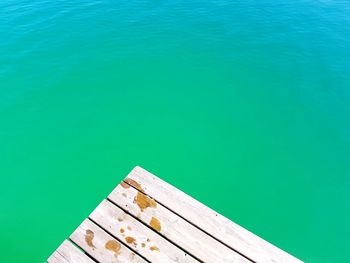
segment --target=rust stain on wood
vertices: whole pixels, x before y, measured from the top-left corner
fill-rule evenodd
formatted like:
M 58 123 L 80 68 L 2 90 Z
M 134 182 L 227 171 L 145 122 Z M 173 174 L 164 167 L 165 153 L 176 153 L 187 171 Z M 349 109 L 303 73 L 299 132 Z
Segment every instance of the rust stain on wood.
M 105 244 L 105 248 L 109 250 L 114 252 L 116 254 L 114 255 L 119 255 L 120 253 L 121 246 L 120 243 L 115 240 L 110 240 Z
M 156 246 L 151 246 L 150 249 L 152 251 L 160 251 L 158 247 Z
M 147 208 L 149 207 L 154 208 L 158 205 L 157 204 L 155 201 L 144 194 L 140 192 L 138 192 L 134 199 L 134 202 L 138 205 L 142 212 Z
M 120 185 L 124 188 L 126 189 L 131 187 L 130 186 L 130 185 L 126 183 L 123 181 L 119 183 L 121 184 Z
M 160 222 L 157 218 L 153 217 L 152 218 L 149 224 L 153 229 L 159 232 L 161 230 L 161 226 Z
M 129 244 L 134 244 L 136 246 L 137 245 L 136 240 L 136 239 L 130 236 L 126 236 L 128 237 L 125 237 L 126 242 Z
M 85 236 L 85 240 L 89 247 L 95 248 L 94 244 L 93 246 L 94 232 L 89 229 L 87 230 L 86 231 Z
M 126 178 L 124 181 L 128 184 L 134 187 L 138 190 L 140 191 L 144 191 L 144 190 L 140 184 L 134 180 L 129 178 Z

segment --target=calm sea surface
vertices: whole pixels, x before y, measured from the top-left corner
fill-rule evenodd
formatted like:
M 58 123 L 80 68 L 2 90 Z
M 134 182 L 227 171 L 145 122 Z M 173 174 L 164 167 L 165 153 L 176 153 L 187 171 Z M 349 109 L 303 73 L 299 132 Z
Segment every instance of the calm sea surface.
M 285 1 L 87 1 L 1 0 L 0 5 L 0 236 L 1 262 L 43 262 L 52 252 L 135 165 L 142 166 L 257 234 L 307 262 L 347 262 L 350 241 L 350 1 L 323 1 L 307 0 Z

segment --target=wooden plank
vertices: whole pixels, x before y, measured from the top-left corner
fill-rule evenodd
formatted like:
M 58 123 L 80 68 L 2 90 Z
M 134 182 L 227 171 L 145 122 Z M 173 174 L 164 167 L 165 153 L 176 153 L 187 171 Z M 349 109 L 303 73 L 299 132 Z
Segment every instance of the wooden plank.
M 127 184 L 122 183 L 113 190 L 109 197 L 109 199 L 127 211 L 135 217 L 137 217 L 147 225 L 170 240 L 202 261 L 210 263 L 223 262 L 232 262 L 247 263 L 251 261 L 214 239 L 188 222 L 160 204 L 158 204 L 147 196 Z
M 107 233 L 102 229 L 91 221 L 86 219 L 76 230 L 69 238 L 80 247 L 88 254 L 98 262 L 111 263 L 125 263 L 129 262 L 138 263 L 143 263 L 148 262 L 136 254 L 123 244 Z
M 162 204 L 174 211 L 191 223 L 202 229 L 231 248 L 238 251 L 249 258 L 253 261 L 261 263 L 300 263 L 301 261 L 257 236 L 233 222 L 181 191 L 140 167 L 135 167 L 127 177 L 125 181 L 139 190 L 155 199 L 157 202 Z
M 76 262 L 83 263 L 95 263 L 94 261 L 87 256 L 70 242 L 67 240 L 65 240 L 49 258 L 48 261 L 50 263 L 78 263 Z
M 174 262 L 199 262 L 180 249 L 131 216 L 127 214 L 121 209 L 105 199 L 92 213 L 89 217 L 98 224 L 119 239 L 123 241 L 134 250 L 148 260 L 155 263 Z

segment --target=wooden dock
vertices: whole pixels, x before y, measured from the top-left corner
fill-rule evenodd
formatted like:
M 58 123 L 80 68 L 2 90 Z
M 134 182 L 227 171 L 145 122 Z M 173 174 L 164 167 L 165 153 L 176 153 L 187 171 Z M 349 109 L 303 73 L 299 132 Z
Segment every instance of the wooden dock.
M 48 259 L 48 263 L 65 263 L 78 262 L 87 263 L 104 262 L 108 263 L 139 262 L 153 262 L 157 263 L 178 262 L 194 262 L 227 263 L 231 262 L 244 263 L 258 262 L 265 263 L 296 263 L 301 261 L 250 232 L 221 215 L 174 187 L 140 167 L 136 167 L 131 172 L 89 216 L 53 254 Z

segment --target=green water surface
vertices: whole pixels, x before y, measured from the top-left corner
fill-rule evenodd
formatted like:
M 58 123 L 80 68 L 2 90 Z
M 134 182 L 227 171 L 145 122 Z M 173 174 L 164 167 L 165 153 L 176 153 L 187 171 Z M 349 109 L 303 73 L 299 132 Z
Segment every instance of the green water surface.
M 258 235 L 307 262 L 349 262 L 350 241 L 350 5 L 348 1 L 318 1 L 314 0 L 278 1 L 195 1 L 87 1 L 1 0 L 0 8 L 0 262 L 43 262 L 135 165 L 142 166 Z

